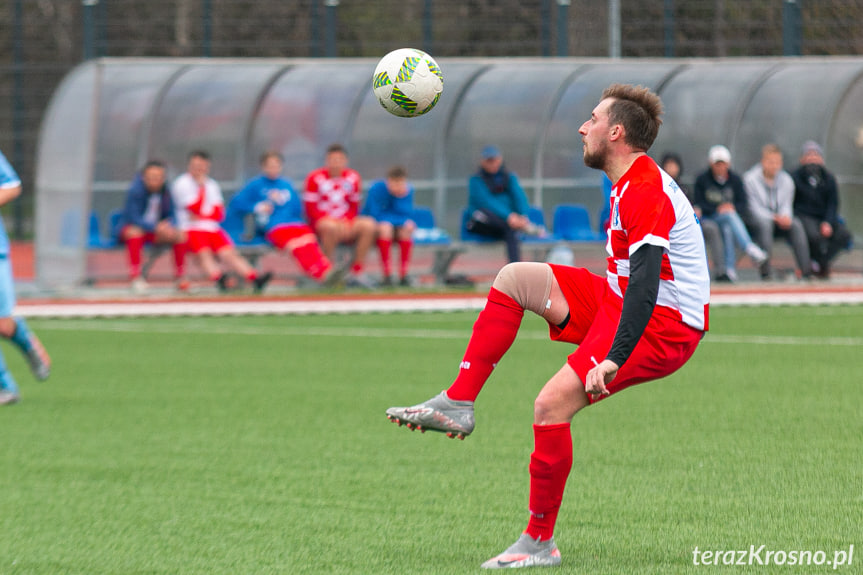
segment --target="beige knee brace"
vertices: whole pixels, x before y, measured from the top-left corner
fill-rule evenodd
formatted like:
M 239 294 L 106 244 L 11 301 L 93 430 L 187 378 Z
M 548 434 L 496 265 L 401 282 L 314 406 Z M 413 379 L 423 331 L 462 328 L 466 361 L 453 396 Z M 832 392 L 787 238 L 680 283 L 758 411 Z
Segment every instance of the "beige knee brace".
M 512 298 L 523 308 L 539 315 L 543 314 L 550 304 L 549 296 L 551 291 L 553 277 L 553 273 L 549 264 L 536 262 L 518 262 L 508 264 L 501 269 L 493 283 L 493 287 Z

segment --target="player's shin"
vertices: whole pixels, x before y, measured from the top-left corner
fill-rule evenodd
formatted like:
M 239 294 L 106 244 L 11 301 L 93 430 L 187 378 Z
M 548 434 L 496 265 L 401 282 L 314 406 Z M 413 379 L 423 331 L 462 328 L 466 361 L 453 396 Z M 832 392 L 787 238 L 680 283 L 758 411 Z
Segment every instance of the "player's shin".
M 545 542 L 553 536 L 555 525 L 562 499 L 566 482 L 571 469 L 573 460 L 572 452 L 573 448 L 570 423 L 549 425 L 534 425 L 535 447 L 529 467 L 530 475 L 530 494 L 529 498 L 530 518 L 526 531 L 533 539 L 540 538 Z
M 449 399 L 474 401 L 495 367 L 514 341 L 524 314 L 523 308 L 511 297 L 492 287 L 485 307 L 480 313 L 474 325 L 471 337 L 459 369 L 459 373 L 455 381 L 447 391 Z

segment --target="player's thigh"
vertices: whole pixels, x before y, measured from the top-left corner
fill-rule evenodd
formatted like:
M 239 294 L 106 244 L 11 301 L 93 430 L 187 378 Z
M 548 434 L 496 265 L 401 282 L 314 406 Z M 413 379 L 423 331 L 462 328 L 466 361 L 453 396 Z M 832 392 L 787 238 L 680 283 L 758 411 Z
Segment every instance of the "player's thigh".
M 571 366 L 567 363 L 547 382 L 540 392 L 534 403 L 534 423 L 538 425 L 550 425 L 569 422 L 576 413 L 590 403 L 582 381 Z
M 4 318 L 11 317 L 15 306 L 16 302 L 13 278 L 10 260 L 8 255 L 5 255 L 0 258 L 0 318 Z
M 578 268 L 550 264 L 554 277 L 550 298 L 553 306 L 562 297 L 568 308 L 570 319 L 562 329 L 553 323 L 549 323 L 549 333 L 552 340 L 577 344 L 581 344 L 585 336 L 591 328 L 604 297 L 607 289 L 607 280 L 583 268 Z

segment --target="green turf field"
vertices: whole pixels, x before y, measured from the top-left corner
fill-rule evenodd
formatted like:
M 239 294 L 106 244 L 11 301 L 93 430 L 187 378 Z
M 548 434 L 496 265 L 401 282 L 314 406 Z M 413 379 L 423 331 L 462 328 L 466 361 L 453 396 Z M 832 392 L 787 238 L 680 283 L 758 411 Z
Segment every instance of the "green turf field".
M 479 564 L 512 543 L 527 522 L 528 457 L 532 449 L 532 400 L 544 381 L 559 368 L 571 347 L 546 341 L 544 323 L 529 315 L 517 340 L 479 398 L 476 433 L 461 443 L 437 434 L 412 433 L 385 420 L 386 407 L 416 403 L 442 390 L 456 372 L 475 313 L 389 315 L 31 321 L 56 362 L 51 381 L 37 385 L 12 347 L 2 348 L 22 387 L 22 403 L 0 409 L 0 574 L 129 574 L 477 573 Z M 693 549 L 744 550 L 764 544 L 767 549 L 825 551 L 857 549 L 852 564 L 836 572 L 863 573 L 863 307 L 714 308 L 711 333 L 687 367 L 667 380 L 638 386 L 579 414 L 573 424 L 575 462 L 555 535 L 564 559 L 558 573 L 612 574 L 833 572 L 832 567 L 695 567 Z

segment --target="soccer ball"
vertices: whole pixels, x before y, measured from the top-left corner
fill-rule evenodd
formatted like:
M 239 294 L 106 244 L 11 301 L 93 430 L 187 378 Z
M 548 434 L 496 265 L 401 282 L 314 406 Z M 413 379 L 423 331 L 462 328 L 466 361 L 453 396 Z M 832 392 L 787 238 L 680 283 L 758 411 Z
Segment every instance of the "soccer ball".
M 373 78 L 373 91 L 383 108 L 392 114 L 402 117 L 415 117 L 429 112 L 437 103 L 443 88 L 443 78 L 441 70 L 433 58 L 423 51 L 415 49 L 403 48 L 391 52 L 383 57 L 376 67 Z

